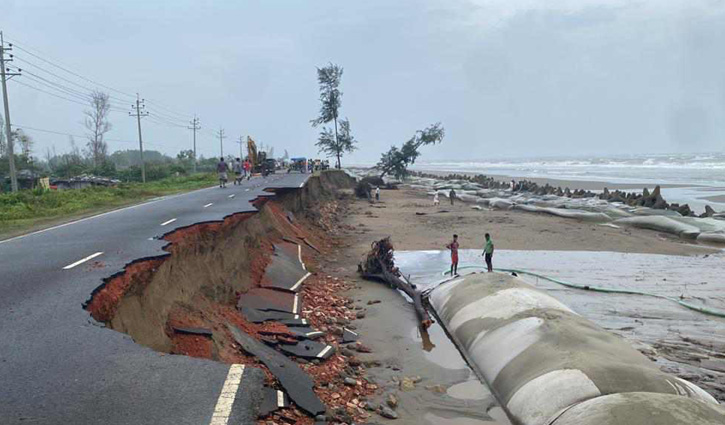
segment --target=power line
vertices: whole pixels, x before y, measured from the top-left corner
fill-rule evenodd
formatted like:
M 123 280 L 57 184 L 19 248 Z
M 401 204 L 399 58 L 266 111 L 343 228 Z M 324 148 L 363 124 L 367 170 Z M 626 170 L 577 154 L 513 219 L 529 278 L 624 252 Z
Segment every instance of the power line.
M 31 62 L 23 58 L 16 55 L 14 58 L 19 60 L 43 72 L 53 76 L 61 80 L 83 89 L 84 90 L 90 93 L 97 90 L 97 89 L 87 87 L 71 80 L 61 76 Z M 127 102 L 128 100 L 109 95 L 109 98 L 113 99 L 120 102 Z M 52 83 L 60 85 L 59 83 L 53 82 Z M 27 69 L 26 72 L 31 73 Z M 44 78 L 39 76 L 38 76 L 38 78 Z M 45 81 L 50 81 L 49 79 Z
M 52 61 L 44 58 L 38 54 L 34 53 L 22 45 L 29 46 L 21 41 L 21 45 L 17 45 L 17 39 L 13 38 L 15 42 L 14 46 L 31 56 L 65 72 L 92 84 L 102 87 L 133 99 L 135 96 L 84 76 Z M 169 113 L 182 118 L 176 118 L 185 120 L 193 116 L 192 115 L 176 111 L 169 107 L 165 106 L 162 102 L 150 99 L 146 101 Z M 58 75 L 46 70 L 39 66 L 30 62 L 26 59 L 20 58 L 20 60 L 45 71 L 65 81 L 81 87 L 87 88 Z M 128 100 L 116 98 L 111 96 L 117 100 L 122 101 L 126 101 Z M 40 50 L 33 48 L 34 51 L 40 52 Z
M 68 136 L 76 137 L 81 138 L 85 138 L 89 136 L 83 135 L 63 132 L 57 131 L 28 126 L 21 124 L 13 124 L 12 127 L 23 130 L 28 130 L 46 133 Z M 104 141 L 132 144 L 136 144 L 136 141 L 110 138 L 105 138 Z M 155 146 L 160 147 L 171 147 L 169 146 L 156 143 L 152 143 L 146 142 L 147 145 Z
M 42 61 L 63 71 L 82 79 L 86 81 L 115 92 L 129 97 L 134 99 L 134 96 L 125 92 L 116 89 L 110 86 L 100 83 L 75 72 L 70 70 L 65 67 L 55 63 L 38 55 L 27 49 L 21 46 L 25 43 L 21 42 L 21 45 L 17 45 L 17 41 L 13 38 L 16 42 L 14 43 L 14 47 Z

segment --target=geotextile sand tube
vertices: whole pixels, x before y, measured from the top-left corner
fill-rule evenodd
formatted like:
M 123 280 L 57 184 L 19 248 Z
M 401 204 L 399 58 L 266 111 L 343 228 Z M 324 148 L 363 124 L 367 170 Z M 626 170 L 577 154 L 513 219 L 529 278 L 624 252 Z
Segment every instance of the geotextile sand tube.
M 710 423 L 715 418 L 725 424 L 725 412 L 709 394 L 693 384 L 665 373 L 621 338 L 604 330 L 590 321 L 578 315 L 556 299 L 526 284 L 518 278 L 502 273 L 469 274 L 446 282 L 430 292 L 429 300 L 445 328 L 480 378 L 484 379 L 512 418 L 519 425 L 583 425 L 606 424 L 600 420 L 608 415 L 606 405 L 611 404 L 613 413 L 617 409 L 657 412 L 678 416 L 668 405 L 686 411 L 694 422 L 662 422 L 662 424 Z M 596 407 L 604 413 L 588 416 L 576 409 L 578 405 L 616 394 L 620 397 L 609 403 L 600 402 Z M 650 425 L 654 416 L 642 414 L 620 419 L 619 425 Z M 647 394 L 658 399 L 668 395 L 676 398 L 677 403 L 654 403 Z

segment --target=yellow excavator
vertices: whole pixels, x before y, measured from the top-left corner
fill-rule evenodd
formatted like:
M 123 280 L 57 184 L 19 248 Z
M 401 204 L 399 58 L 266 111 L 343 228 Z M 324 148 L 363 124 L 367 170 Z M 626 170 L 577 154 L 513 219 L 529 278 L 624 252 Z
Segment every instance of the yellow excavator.
M 262 173 L 264 176 L 270 173 L 274 173 L 276 167 L 274 159 L 267 159 L 266 152 L 257 150 L 256 142 L 249 136 L 247 138 L 248 158 L 252 166 L 252 173 Z

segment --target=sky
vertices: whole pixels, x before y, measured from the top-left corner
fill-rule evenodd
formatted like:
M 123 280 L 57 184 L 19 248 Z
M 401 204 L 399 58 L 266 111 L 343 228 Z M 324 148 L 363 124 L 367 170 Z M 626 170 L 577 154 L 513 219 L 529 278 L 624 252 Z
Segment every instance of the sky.
M 173 0 L 76 1 L 3 0 L 0 27 L 8 41 L 16 42 L 14 64 L 36 75 L 15 76 L 9 83 L 12 123 L 26 129 L 35 141 L 34 154 L 41 157 L 53 146 L 58 153 L 69 150 L 69 136 L 33 130 L 29 127 L 76 135 L 76 144 L 84 145 L 83 105 L 40 92 L 38 88 L 57 94 L 47 81 L 83 92 L 98 88 L 112 95 L 112 131 L 107 134 L 110 151 L 138 148 L 136 121 L 127 115 L 136 92 L 144 99 L 151 117 L 142 119 L 145 147 L 171 155 L 192 147 L 192 133 L 186 126 L 196 113 L 202 125 L 197 141 L 198 152 L 208 157 L 220 154 L 220 144 L 213 134 L 220 128 L 225 129 L 224 153 L 239 152 L 238 137 L 248 135 L 291 156 L 319 157 L 315 145 L 319 130 L 309 126 L 320 108 L 315 68 L 331 62 L 343 66 L 341 116 L 349 118 L 359 149 L 345 158 L 343 163 L 373 163 L 392 145 L 400 145 L 426 126 L 441 121 L 447 132 L 442 144 L 424 148 L 422 160 L 483 160 L 492 158 L 678 152 L 721 152 L 725 147 L 725 0 L 496 0 L 234 1 Z M 59 65 L 85 78 L 69 74 L 37 57 Z M 77 92 L 59 94 L 82 103 Z

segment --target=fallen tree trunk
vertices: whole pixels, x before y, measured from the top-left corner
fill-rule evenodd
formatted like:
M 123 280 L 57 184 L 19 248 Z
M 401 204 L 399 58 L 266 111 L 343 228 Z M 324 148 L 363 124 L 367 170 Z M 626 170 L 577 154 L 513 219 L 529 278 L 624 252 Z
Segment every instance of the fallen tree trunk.
M 358 271 L 363 278 L 385 282 L 395 289 L 401 290 L 412 299 L 415 310 L 422 327 L 426 329 L 434 322 L 423 305 L 421 292 L 417 290 L 415 286 L 401 275 L 399 269 L 395 266 L 393 258 L 394 250 L 389 237 L 375 242 L 371 245 L 371 250 L 367 255 L 365 261 L 358 264 Z

